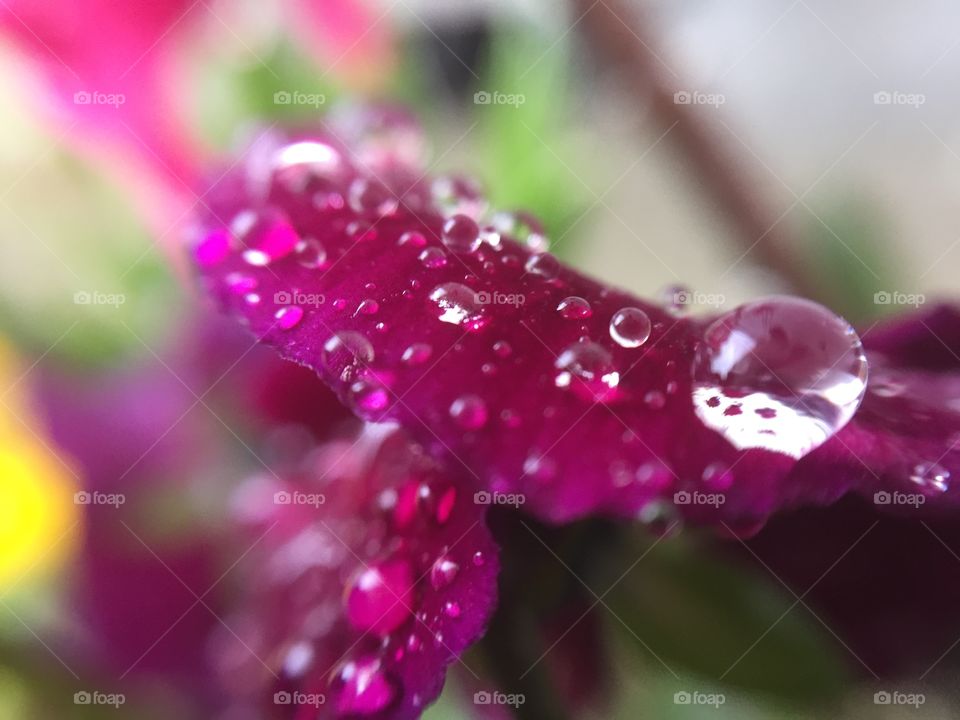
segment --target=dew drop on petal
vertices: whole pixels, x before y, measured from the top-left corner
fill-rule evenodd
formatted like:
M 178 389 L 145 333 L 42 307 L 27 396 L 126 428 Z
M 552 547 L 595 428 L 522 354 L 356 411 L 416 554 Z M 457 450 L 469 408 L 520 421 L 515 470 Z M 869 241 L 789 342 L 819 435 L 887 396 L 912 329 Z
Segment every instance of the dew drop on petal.
M 439 319 L 443 322 L 461 326 L 472 331 L 478 331 L 487 325 L 488 317 L 482 313 L 483 305 L 478 297 L 478 293 L 467 286 L 460 283 L 452 282 L 437 286 L 430 294 L 430 300 L 434 302 L 440 311 Z
M 255 290 L 258 286 L 258 281 L 254 276 L 239 272 L 231 272 L 225 278 L 225 283 L 229 289 L 233 292 L 241 295 Z
M 410 564 L 403 559 L 393 559 L 362 568 L 352 577 L 345 590 L 344 601 L 347 618 L 354 627 L 363 631 L 371 631 L 383 637 L 399 627 L 410 615 L 413 595 L 414 579 Z
M 911 482 L 925 490 L 936 492 L 944 492 L 949 489 L 950 472 L 937 463 L 927 462 L 916 464 L 910 474 L 910 478 Z
M 450 415 L 459 426 L 467 430 L 477 430 L 487 423 L 488 413 L 485 402 L 479 397 L 475 395 L 465 395 L 454 400 L 450 407 Z
M 642 309 L 634 307 L 627 307 L 619 310 L 612 316 L 609 327 L 610 334 L 614 341 L 621 346 L 627 348 L 635 348 L 641 346 L 649 339 L 652 328 L 650 318 Z
M 238 245 L 243 248 L 242 257 L 249 264 L 255 266 L 265 266 L 286 256 L 295 250 L 301 240 L 286 215 L 278 210 L 269 208 L 257 211 L 247 210 L 238 214 L 231 223 L 231 232 Z
M 362 335 L 354 331 L 344 331 L 334 335 L 325 343 L 321 356 L 321 364 L 330 373 L 343 380 L 349 379 L 352 374 L 368 365 L 374 358 L 374 350 L 372 344 Z
M 566 319 L 582 319 L 589 318 L 592 314 L 592 309 L 589 302 L 583 298 L 575 296 L 570 296 L 561 301 L 556 310 Z
M 693 367 L 693 399 L 697 416 L 709 427 L 721 433 L 736 449 L 763 448 L 800 458 L 829 439 L 850 420 L 864 396 L 867 378 L 867 363 L 860 340 L 848 323 L 819 304 L 793 297 L 775 296 L 747 303 L 715 320 L 707 329 L 695 355 Z
M 433 351 L 431 345 L 424 343 L 414 343 L 407 347 L 404 351 L 401 358 L 404 363 L 411 366 L 423 364 L 430 359 Z
M 430 579 L 432 587 L 438 590 L 450 584 L 456 577 L 459 571 L 459 565 L 446 556 L 442 556 L 436 560 L 431 568 Z
M 457 214 L 447 219 L 444 224 L 442 238 L 444 244 L 453 252 L 467 254 L 474 252 L 479 246 L 481 241 L 479 227 L 473 219 L 465 215 Z
M 304 267 L 315 269 L 324 267 L 327 262 L 327 251 L 319 241 L 314 238 L 305 238 L 298 246 L 296 252 L 297 261 Z
M 399 206 L 399 202 L 395 195 L 381 181 L 361 177 L 356 179 L 351 183 L 348 195 L 348 201 L 352 209 L 359 213 L 369 213 L 380 216 L 384 216 L 394 213 Z
M 415 231 L 407 231 L 402 234 L 398 240 L 398 244 L 402 246 L 408 246 L 416 248 L 423 248 L 427 243 L 427 239 L 422 233 Z
M 296 326 L 303 318 L 304 312 L 301 307 L 292 305 L 279 308 L 275 313 L 275 317 L 278 327 L 284 330 L 289 330 Z
M 440 247 L 427 247 L 419 254 L 419 259 L 424 266 L 431 269 L 436 269 L 444 267 L 448 264 L 446 253 Z
M 592 399 L 606 399 L 619 384 L 620 376 L 615 367 L 610 352 L 597 343 L 586 340 L 574 343 L 561 352 L 555 363 L 555 367 L 560 371 L 554 380 L 557 387 L 569 387 L 576 391 L 587 390 Z
M 554 256 L 546 253 L 531 255 L 525 265 L 525 269 L 529 274 L 541 277 L 548 280 L 556 278 L 560 270 L 560 263 Z
M 356 380 L 350 387 L 349 394 L 350 404 L 355 411 L 368 419 L 387 408 L 390 402 L 390 393 L 379 381 L 372 377 L 366 377 Z
M 337 714 L 341 716 L 368 716 L 378 713 L 388 707 L 396 698 L 398 691 L 397 683 L 384 669 L 380 660 L 374 656 L 369 656 L 344 664 L 336 674 L 335 681 L 335 706 Z
M 461 609 L 460 604 L 455 601 L 449 601 L 444 604 L 444 614 L 451 618 L 458 618 L 461 614 Z

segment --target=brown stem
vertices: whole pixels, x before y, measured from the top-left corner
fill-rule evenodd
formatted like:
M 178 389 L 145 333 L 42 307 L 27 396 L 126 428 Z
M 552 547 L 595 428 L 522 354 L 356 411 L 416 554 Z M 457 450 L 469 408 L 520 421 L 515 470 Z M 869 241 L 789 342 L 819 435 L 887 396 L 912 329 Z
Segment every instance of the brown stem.
M 659 58 L 662 54 L 636 9 L 627 7 L 619 0 L 573 0 L 573 4 L 596 51 L 618 69 L 630 92 L 640 101 L 650 106 L 659 123 L 666 128 L 672 127 L 668 137 L 685 157 L 694 180 L 714 201 L 730 223 L 744 252 L 776 273 L 797 292 L 813 296 L 815 291 L 797 256 L 798 245 L 795 237 L 778 216 L 770 210 L 758 188 L 763 174 L 747 157 L 731 152 L 730 145 L 716 126 L 706 120 L 695 105 L 675 102 L 675 92 L 683 88 L 665 76 Z

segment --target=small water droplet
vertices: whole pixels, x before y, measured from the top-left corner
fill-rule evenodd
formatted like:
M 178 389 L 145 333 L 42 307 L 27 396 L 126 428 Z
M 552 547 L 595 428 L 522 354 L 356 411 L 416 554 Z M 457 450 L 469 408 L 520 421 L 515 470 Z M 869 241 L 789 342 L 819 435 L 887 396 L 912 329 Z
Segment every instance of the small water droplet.
M 911 482 L 925 490 L 937 492 L 944 492 L 949 489 L 949 484 L 951 473 L 945 468 L 937 463 L 927 462 L 916 464 L 911 472 L 910 477 Z
M 439 319 L 443 322 L 462 326 L 471 331 L 477 331 L 486 326 L 488 319 L 483 313 L 483 305 L 480 301 L 476 292 L 467 286 L 460 283 L 450 282 L 438 286 L 430 293 L 430 299 L 436 304 L 440 311 Z
M 450 415 L 458 425 L 467 430 L 477 430 L 487 423 L 488 413 L 485 402 L 479 397 L 475 395 L 465 395 L 454 400 L 450 407 Z
M 376 300 L 370 299 L 364 299 L 358 306 L 354 316 L 361 315 L 375 315 L 379 310 L 379 304 Z
M 347 618 L 356 629 L 373 631 L 383 638 L 401 625 L 409 617 L 413 596 L 414 578 L 410 564 L 404 560 L 392 559 L 363 568 L 352 577 L 345 590 L 344 601 Z
M 644 399 L 645 404 L 652 409 L 657 410 L 662 409 L 666 403 L 666 398 L 664 394 L 657 390 L 651 390 L 645 394 Z
M 317 240 L 313 238 L 305 238 L 298 246 L 296 252 L 296 257 L 299 264 L 305 267 L 313 269 L 321 268 L 325 266 L 327 262 L 327 252 L 323 245 Z
M 229 289 L 233 292 L 241 295 L 255 290 L 258 286 L 258 280 L 254 277 L 245 273 L 237 272 L 231 272 L 225 278 L 225 283 Z
M 460 617 L 461 613 L 461 608 L 459 604 L 455 601 L 447 601 L 444 606 L 444 613 L 449 617 L 454 619 Z
M 408 231 L 403 233 L 398 240 L 398 244 L 402 246 L 408 245 L 415 248 L 423 248 L 427 243 L 427 239 L 422 233 L 415 231 Z
M 546 253 L 532 255 L 525 264 L 525 270 L 529 273 L 547 280 L 555 279 L 558 275 L 560 270 L 560 263 L 554 256 Z
M 440 556 L 434 563 L 431 569 L 430 579 L 432 587 L 438 590 L 450 584 L 456 577 L 459 571 L 459 565 L 446 556 Z
M 371 377 L 364 377 L 355 381 L 350 387 L 350 403 L 354 410 L 368 419 L 389 407 L 390 395 L 387 389 L 377 380 Z
M 237 243 L 243 248 L 242 257 L 248 264 L 256 266 L 265 266 L 286 256 L 295 250 L 301 240 L 286 215 L 277 209 L 269 208 L 257 211 L 247 210 L 238 214 L 231 223 L 231 232 Z
M 601 400 L 611 398 L 611 391 L 619 385 L 620 376 L 616 370 L 610 352 L 597 343 L 588 340 L 577 342 L 567 347 L 556 360 L 555 367 L 561 371 L 555 378 L 555 384 L 559 387 L 569 387 L 577 391 L 587 390 L 588 399 Z
M 477 223 L 471 218 L 465 215 L 457 214 L 447 219 L 444 224 L 442 239 L 445 245 L 453 252 L 465 254 L 473 253 L 480 246 L 480 232 Z
M 486 561 L 484 554 L 480 551 L 476 551 L 472 557 L 472 561 L 474 565 L 479 567 L 484 565 Z
M 635 348 L 641 346 L 649 339 L 652 328 L 649 316 L 640 308 L 628 307 L 617 311 L 611 318 L 609 329 L 611 337 L 621 346 L 627 348 Z
M 440 247 L 427 247 L 419 254 L 419 259 L 424 266 L 428 268 L 435 269 L 445 267 L 448 263 L 446 254 Z
M 582 319 L 589 318 L 592 314 L 592 309 L 588 301 L 583 298 L 575 296 L 570 296 L 560 302 L 557 309 L 561 316 L 567 319 Z
M 405 364 L 413 366 L 422 364 L 429 360 L 433 351 L 431 345 L 424 343 L 414 343 L 405 349 L 402 356 L 402 360 Z
M 289 330 L 296 326 L 303 317 L 304 313 L 303 309 L 298 306 L 286 306 L 278 309 L 275 314 L 275 318 L 279 327 L 284 330 Z
M 374 656 L 369 656 L 345 663 L 335 674 L 335 706 L 337 714 L 343 716 L 372 715 L 385 709 L 393 702 L 398 693 L 397 683 L 383 667 L 380 659 Z
M 349 187 L 348 200 L 350 207 L 357 213 L 370 213 L 380 216 L 390 215 L 397 210 L 399 202 L 395 195 L 380 181 L 361 177 L 354 180 Z
M 357 371 L 363 368 L 373 361 L 375 355 L 372 344 L 362 335 L 354 331 L 344 331 L 333 336 L 325 343 L 321 356 L 321 365 L 334 376 L 344 381 L 348 381 Z
M 512 349 L 510 345 L 505 341 L 498 341 L 494 343 L 493 348 L 495 354 L 502 358 L 508 358 L 512 353 Z

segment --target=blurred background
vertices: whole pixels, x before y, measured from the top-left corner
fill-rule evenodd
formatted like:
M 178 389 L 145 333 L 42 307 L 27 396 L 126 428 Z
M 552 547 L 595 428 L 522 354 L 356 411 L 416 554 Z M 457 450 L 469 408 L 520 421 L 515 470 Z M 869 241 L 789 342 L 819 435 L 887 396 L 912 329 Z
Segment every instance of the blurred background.
M 953 89 L 960 66 L 960 9 L 946 0 L 862 3 L 817 0 L 552 0 L 329 0 L 89 2 L 2 0 L 0 7 L 0 637 L 0 718 L 95 717 L 247 717 L 222 711 L 210 668 L 236 582 L 229 572 L 244 549 L 231 538 L 228 499 L 236 482 L 295 445 L 309 419 L 267 400 L 264 388 L 299 388 L 308 381 L 208 314 L 184 273 L 177 243 L 211 168 L 257 126 L 312 120 L 367 98 L 402 102 L 425 123 L 433 172 L 459 171 L 480 179 L 496 207 L 529 209 L 543 221 L 552 252 L 584 271 L 648 297 L 682 285 L 696 311 L 715 311 L 767 292 L 799 292 L 829 305 L 866 332 L 877 319 L 954 293 L 960 258 L 960 96 Z M 948 717 L 960 712 L 955 682 L 960 566 L 948 534 L 886 519 L 861 546 L 856 538 L 875 521 L 868 509 L 843 506 L 823 515 L 796 513 L 746 545 L 693 535 L 668 540 L 641 565 L 612 616 L 597 618 L 611 655 L 601 701 L 584 703 L 583 717 L 749 718 L 840 717 Z M 463 682 L 452 673 L 444 696 L 427 718 L 462 717 L 475 711 Z M 686 704 L 678 693 L 720 694 L 724 702 Z M 919 566 L 926 574 L 908 581 L 903 569 Z M 332 403 L 319 389 L 316 407 Z M 119 701 L 94 702 L 97 691 Z

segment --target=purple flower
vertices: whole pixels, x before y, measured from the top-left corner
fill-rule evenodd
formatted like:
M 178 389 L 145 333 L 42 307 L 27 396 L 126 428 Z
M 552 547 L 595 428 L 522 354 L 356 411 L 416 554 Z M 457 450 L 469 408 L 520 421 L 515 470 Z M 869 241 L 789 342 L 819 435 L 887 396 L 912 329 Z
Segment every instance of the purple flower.
M 957 496 L 949 482 L 958 469 L 960 313 L 946 306 L 857 333 L 841 318 L 816 303 L 793 297 L 765 297 L 713 317 L 688 317 L 682 291 L 664 305 L 642 300 L 579 274 L 544 251 L 543 231 L 529 215 L 495 212 L 472 182 L 456 177 L 426 178 L 421 164 L 423 141 L 405 114 L 378 110 L 331 117 L 320 131 L 262 135 L 210 197 L 209 211 L 199 218 L 188 245 L 206 286 L 222 307 L 285 357 L 315 370 L 346 406 L 365 421 L 399 424 L 457 496 L 461 522 L 483 524 L 479 505 L 511 505 L 554 524 L 591 516 L 706 523 L 740 534 L 754 533 L 779 509 L 832 502 L 853 490 L 888 510 L 904 510 L 893 498 L 911 497 L 928 512 L 951 508 Z M 396 532 L 373 511 L 378 493 L 403 487 L 355 472 L 349 494 L 357 504 L 323 508 L 309 518 L 298 507 L 275 511 L 270 520 L 306 533 L 318 523 L 343 522 L 353 561 L 334 561 L 312 591 L 262 589 L 275 615 L 294 625 L 261 630 L 270 638 L 294 638 L 308 612 L 329 604 L 330 629 L 314 635 L 309 654 L 297 644 L 294 665 L 320 656 L 322 669 L 358 636 L 373 651 L 375 637 L 393 649 L 417 621 L 373 601 L 368 608 L 353 601 L 369 567 L 377 569 L 368 586 L 406 607 L 411 580 L 450 538 L 431 526 L 416 532 Z M 387 717 L 407 717 L 437 694 L 444 664 L 476 637 L 492 604 L 483 574 L 468 630 L 426 664 L 380 654 L 356 656 L 339 677 L 349 684 L 368 660 L 393 680 L 368 684 Z M 419 543 L 422 565 L 399 570 L 385 548 Z M 452 590 L 423 596 L 441 634 L 450 632 L 437 603 L 465 600 Z M 297 686 L 319 692 L 330 687 L 311 675 Z M 344 577 L 344 567 L 359 564 L 360 576 Z M 323 472 L 340 473 L 333 462 Z

